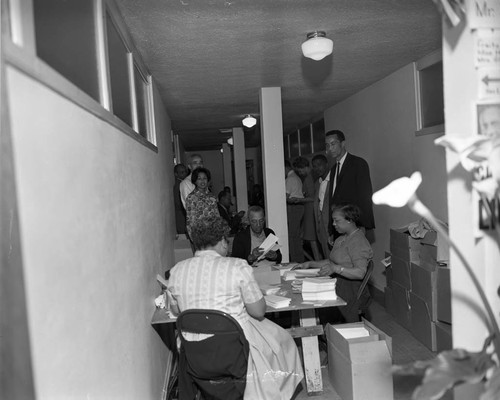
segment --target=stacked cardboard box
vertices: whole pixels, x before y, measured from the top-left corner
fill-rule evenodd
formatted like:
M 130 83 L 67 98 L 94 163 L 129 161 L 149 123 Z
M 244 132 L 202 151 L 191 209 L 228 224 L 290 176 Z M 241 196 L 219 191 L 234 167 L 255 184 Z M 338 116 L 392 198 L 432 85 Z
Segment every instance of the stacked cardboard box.
M 449 250 L 443 245 L 444 241 L 438 239 L 435 232 L 421 240 L 411 238 L 408 232 L 393 229 L 390 233 L 391 266 L 390 271 L 386 271 L 387 284 L 386 293 L 386 301 L 389 305 L 388 309 L 394 316 L 397 322 L 410 331 L 420 341 L 433 351 L 451 348 L 451 301 L 449 281 L 449 271 L 443 258 Z

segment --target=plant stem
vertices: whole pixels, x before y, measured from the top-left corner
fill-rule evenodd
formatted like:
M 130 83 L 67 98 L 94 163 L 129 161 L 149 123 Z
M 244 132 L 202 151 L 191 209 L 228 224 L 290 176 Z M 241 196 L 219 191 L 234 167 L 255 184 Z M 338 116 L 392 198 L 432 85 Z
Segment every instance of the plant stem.
M 472 268 L 461 251 L 450 238 L 447 231 L 444 229 L 429 209 L 414 195 L 408 202 L 408 206 L 416 213 L 426 219 L 433 227 L 437 231 L 443 236 L 457 255 L 464 266 L 475 286 L 480 296 L 488 315 L 490 322 L 490 328 L 493 332 L 494 336 L 494 342 L 495 352 L 500 361 L 500 330 L 493 311 L 481 285 Z

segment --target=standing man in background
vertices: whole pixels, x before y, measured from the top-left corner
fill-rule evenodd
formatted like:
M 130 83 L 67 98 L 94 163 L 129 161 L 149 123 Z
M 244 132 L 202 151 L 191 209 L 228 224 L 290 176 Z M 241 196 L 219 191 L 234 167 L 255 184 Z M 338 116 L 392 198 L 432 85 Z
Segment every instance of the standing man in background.
M 304 197 L 302 187 L 302 182 L 300 178 L 294 171 L 289 161 L 285 160 L 285 185 L 286 191 L 287 213 L 288 236 L 289 244 L 289 253 L 290 261 L 300 263 L 304 262 L 304 256 L 302 240 L 301 224 L 304 213 L 304 207 L 302 203 Z
M 319 260 L 324 259 L 320 256 L 316 237 L 316 233 L 314 211 L 314 205 L 313 207 L 315 189 L 314 182 L 311 172 L 310 164 L 307 158 L 299 156 L 293 161 L 293 168 L 302 181 L 302 188 L 304 197 L 302 203 L 304 206 L 304 215 L 302 221 L 302 237 L 303 243 L 306 247 L 305 251 L 311 250 L 313 260 Z M 310 258 L 309 252 L 305 254 Z
M 360 218 L 360 225 L 366 230 L 375 228 L 373 212 L 372 195 L 373 193 L 368 164 L 363 158 L 348 153 L 346 149 L 345 136 L 343 132 L 339 130 L 332 130 L 327 132 L 325 136 L 326 154 L 334 163 L 330 173 L 331 191 L 330 197 L 331 201 L 330 207 L 332 204 L 340 205 L 345 203 L 357 205 L 360 209 L 361 213 Z M 333 229 L 332 222 L 331 213 L 329 213 L 329 233 L 336 238 L 339 234 Z
M 191 175 L 194 170 L 200 167 L 203 167 L 203 160 L 200 154 L 192 154 L 189 159 L 188 165 L 190 169 L 190 174 L 181 182 L 179 187 L 180 189 L 180 195 L 182 204 L 185 210 L 186 208 L 186 199 L 189 194 L 195 189 L 195 185 L 191 182 Z
M 180 194 L 180 183 L 185 179 L 188 174 L 187 168 L 181 163 L 174 166 L 175 183 L 173 187 L 174 205 L 175 209 L 176 231 L 177 234 L 186 234 L 186 212 L 182 204 Z
M 330 184 L 330 170 L 328 167 L 328 160 L 326 156 L 322 154 L 318 154 L 312 158 L 312 166 L 314 174 L 318 179 L 315 183 L 314 202 L 313 204 L 314 210 L 316 233 L 323 255 L 323 259 L 329 258 L 330 248 L 328 244 L 329 234 L 330 208 L 330 195 L 331 191 Z

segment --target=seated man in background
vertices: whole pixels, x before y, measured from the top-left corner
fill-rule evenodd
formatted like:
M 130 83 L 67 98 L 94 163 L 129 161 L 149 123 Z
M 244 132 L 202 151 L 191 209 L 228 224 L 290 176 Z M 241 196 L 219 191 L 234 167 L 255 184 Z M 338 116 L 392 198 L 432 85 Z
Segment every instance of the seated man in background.
M 245 213 L 243 210 L 233 215 L 233 212 L 229 211 L 232 204 L 232 197 L 230 192 L 224 190 L 218 193 L 218 204 L 217 204 L 220 216 L 225 220 L 226 220 L 231 230 L 230 233 L 232 235 L 236 234 L 240 229 L 241 225 L 241 221 Z
M 265 217 L 264 210 L 259 206 L 249 206 L 248 213 L 249 226 L 237 234 L 234 239 L 231 256 L 244 259 L 251 265 L 256 262 L 259 257 L 262 253 L 261 245 L 269 234 L 275 234 L 271 229 L 265 227 Z M 282 256 L 279 250 L 275 251 L 270 251 L 265 255 L 265 259 L 279 263 L 281 262 Z

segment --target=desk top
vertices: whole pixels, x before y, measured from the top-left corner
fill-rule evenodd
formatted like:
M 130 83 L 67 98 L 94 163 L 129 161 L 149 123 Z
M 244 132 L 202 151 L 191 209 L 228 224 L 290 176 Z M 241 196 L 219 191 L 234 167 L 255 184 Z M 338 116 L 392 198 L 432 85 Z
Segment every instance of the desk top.
M 291 298 L 290 306 L 279 308 L 273 308 L 267 305 L 266 313 L 288 311 L 297 311 L 311 309 L 343 306 L 347 304 L 344 300 L 339 297 L 335 300 L 321 301 L 311 301 L 303 302 L 301 293 L 292 293 L 291 281 L 282 281 L 280 286 L 281 288 L 279 295 Z M 152 320 L 152 324 L 171 323 L 176 321 L 176 317 L 171 315 L 167 309 L 156 308 Z

